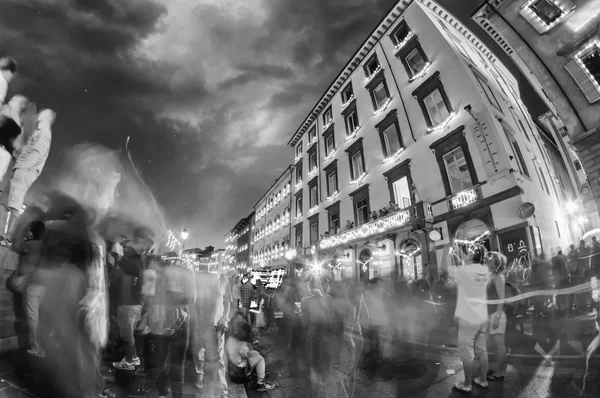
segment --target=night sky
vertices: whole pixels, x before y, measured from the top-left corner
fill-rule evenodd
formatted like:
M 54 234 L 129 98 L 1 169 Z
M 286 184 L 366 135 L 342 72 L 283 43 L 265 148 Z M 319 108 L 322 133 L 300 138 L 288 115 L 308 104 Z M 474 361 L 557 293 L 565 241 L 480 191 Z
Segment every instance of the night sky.
M 69 0 L 4 0 L 0 5 L 0 54 L 14 56 L 19 64 L 19 74 L 10 87 L 9 96 L 21 92 L 37 104 L 38 109 L 49 107 L 57 112 L 50 158 L 40 180 L 47 185 L 63 149 L 83 141 L 92 141 L 115 149 L 124 147 L 127 136 L 131 136 L 130 149 L 137 167 L 163 207 L 168 224 L 175 232 L 187 227 L 190 233 L 187 247 L 212 245 L 222 248 L 225 234 L 241 217 L 247 216 L 256 202 L 293 157 L 293 150 L 286 146 L 287 141 L 323 92 L 371 30 L 397 0 Z M 467 18 L 481 0 L 444 0 L 441 4 Z

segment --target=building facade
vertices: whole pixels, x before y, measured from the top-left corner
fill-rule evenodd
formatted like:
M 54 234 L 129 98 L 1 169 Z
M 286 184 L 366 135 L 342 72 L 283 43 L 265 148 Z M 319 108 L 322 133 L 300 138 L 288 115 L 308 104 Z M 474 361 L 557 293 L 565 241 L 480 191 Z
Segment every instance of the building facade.
M 263 268 L 286 267 L 287 263 L 285 254 L 290 248 L 291 224 L 290 220 L 292 199 L 291 190 L 291 166 L 288 166 L 280 176 L 272 183 L 267 191 L 254 207 L 255 216 L 251 228 L 251 240 L 252 244 L 251 265 L 253 269 Z
M 579 228 L 583 231 L 600 226 L 598 211 L 600 207 L 600 9 L 600 2 L 593 0 L 491 0 L 483 4 L 473 15 L 473 19 L 488 32 L 521 69 L 526 77 L 550 104 L 551 114 L 542 121 L 557 135 L 565 141 L 567 147 L 560 150 L 569 154 L 569 172 L 576 182 L 581 201 L 579 209 L 575 210 L 574 218 L 584 217 Z
M 230 269 L 235 269 L 240 273 L 244 273 L 251 268 L 250 263 L 250 255 L 252 248 L 250 237 L 250 226 L 252 225 L 254 217 L 254 211 L 250 215 L 238 221 L 234 227 L 226 234 L 225 241 L 225 260 Z
M 501 250 L 513 261 L 524 261 L 527 252 L 536 255 L 571 241 L 555 184 L 554 171 L 537 126 L 522 103 L 517 82 L 509 72 L 477 38 L 437 3 L 426 0 L 402 0 L 395 5 L 367 38 L 322 96 L 288 143 L 294 148 L 295 160 L 292 172 L 292 244 L 300 254 L 311 253 L 312 264 L 330 270 L 336 279 L 368 279 L 393 276 L 410 280 L 445 268 L 444 247 L 451 242 L 482 239 L 491 250 Z

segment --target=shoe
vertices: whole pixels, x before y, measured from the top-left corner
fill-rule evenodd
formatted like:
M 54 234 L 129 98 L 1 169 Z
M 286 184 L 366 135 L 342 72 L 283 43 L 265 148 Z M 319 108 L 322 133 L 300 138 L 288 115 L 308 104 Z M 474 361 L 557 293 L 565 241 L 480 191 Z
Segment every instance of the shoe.
M 257 391 L 261 392 L 268 391 L 275 389 L 275 385 L 271 383 L 263 382 L 264 383 L 259 383 L 257 386 Z
M 199 381 L 194 384 L 196 385 L 194 385 L 197 390 L 203 390 L 204 388 L 204 386 L 203 381 Z
M 27 349 L 28 354 L 41 358 L 45 358 L 46 354 L 45 353 L 42 349 L 38 347 L 38 348 Z
M 488 388 L 489 386 L 488 382 L 486 380 L 482 380 L 478 377 L 474 379 L 473 382 L 474 383 L 480 387 L 483 388 Z
M 115 398 L 117 397 L 116 394 L 108 389 L 105 389 L 102 393 L 98 394 L 98 397 L 101 398 Z
M 141 362 L 139 357 L 136 357 L 132 359 L 132 362 L 134 366 L 141 366 Z M 127 362 L 127 358 L 125 357 L 123 357 L 121 361 L 122 362 Z
M 471 393 L 472 391 L 472 386 L 468 386 L 464 385 L 464 382 L 457 382 L 456 384 L 455 382 L 454 388 L 460 391 L 467 393 Z
M 135 366 L 134 363 L 130 363 L 125 361 L 120 361 L 122 362 L 113 362 L 113 367 L 116 369 L 123 370 L 127 370 L 132 371 L 130 370 L 135 370 Z

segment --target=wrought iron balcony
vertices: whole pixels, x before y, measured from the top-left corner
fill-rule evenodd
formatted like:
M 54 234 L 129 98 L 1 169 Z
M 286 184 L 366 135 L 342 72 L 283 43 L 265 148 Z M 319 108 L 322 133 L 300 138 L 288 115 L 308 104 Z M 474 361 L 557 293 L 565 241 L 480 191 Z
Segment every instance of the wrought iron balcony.
M 478 185 L 459 192 L 447 198 L 447 202 L 449 210 L 451 211 L 468 206 L 481 200 L 482 196 L 481 189 L 479 185 Z
M 433 217 L 432 206 L 428 203 L 424 202 L 420 202 L 415 205 L 399 210 L 375 220 L 370 221 L 352 229 L 341 232 L 341 233 L 323 238 L 319 243 L 320 249 L 325 249 L 348 243 L 355 240 L 364 239 L 379 234 L 392 231 L 394 229 L 410 225 L 417 228 L 421 227 L 426 222 L 433 222 Z

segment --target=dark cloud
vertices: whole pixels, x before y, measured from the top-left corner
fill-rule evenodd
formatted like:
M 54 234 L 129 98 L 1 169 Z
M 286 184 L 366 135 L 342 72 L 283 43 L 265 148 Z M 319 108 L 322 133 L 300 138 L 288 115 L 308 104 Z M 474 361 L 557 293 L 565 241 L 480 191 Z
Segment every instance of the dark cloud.
M 61 156 L 61 149 L 82 141 L 92 141 L 114 148 L 123 148 L 128 136 L 135 163 L 165 209 L 167 220 L 175 230 L 186 225 L 191 232 L 190 244 L 222 246 L 224 233 L 240 218 L 249 214 L 254 204 L 291 159 L 291 149 L 283 145 L 362 40 L 393 2 L 389 0 L 320 0 L 263 2 L 260 8 L 251 8 L 260 1 L 251 0 L 246 10 L 224 8 L 218 0 L 187 10 L 188 2 L 143 0 L 56 0 L 2 1 L 0 16 L 0 49 L 18 59 L 20 71 L 10 93 L 22 92 L 42 107 L 50 107 L 58 112 L 50 158 L 40 181 L 48 182 Z M 178 12 L 191 19 L 182 22 Z

